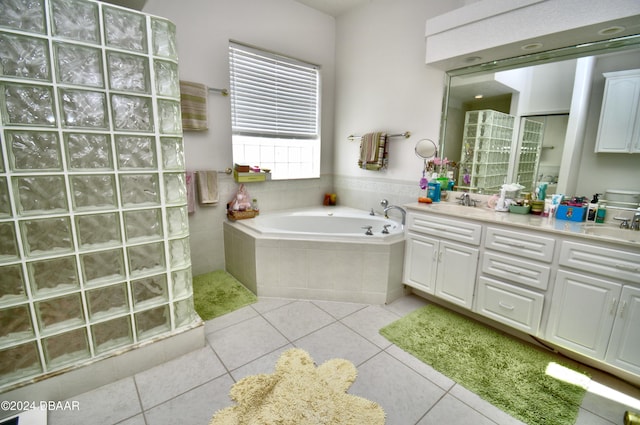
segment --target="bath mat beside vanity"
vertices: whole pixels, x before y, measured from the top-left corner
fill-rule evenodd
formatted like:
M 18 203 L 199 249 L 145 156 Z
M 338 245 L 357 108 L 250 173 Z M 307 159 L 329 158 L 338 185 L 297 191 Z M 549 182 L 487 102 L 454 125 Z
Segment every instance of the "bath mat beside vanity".
M 193 289 L 195 310 L 203 320 L 210 320 L 228 313 L 257 301 L 257 297 L 232 276 L 224 270 L 220 270 L 193 277 Z
M 560 362 L 558 357 L 526 343 L 513 339 L 468 318 L 435 305 L 427 305 L 380 330 L 381 334 L 398 346 L 505 412 L 530 425 L 569 425 L 574 424 L 590 378 L 579 371 L 578 365 L 568 360 Z M 557 369 L 577 378 L 574 385 L 555 377 Z

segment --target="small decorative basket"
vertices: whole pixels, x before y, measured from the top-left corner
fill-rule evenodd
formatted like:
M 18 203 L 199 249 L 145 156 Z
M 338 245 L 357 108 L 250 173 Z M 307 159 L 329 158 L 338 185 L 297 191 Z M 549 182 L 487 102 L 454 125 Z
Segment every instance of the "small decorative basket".
M 232 210 L 227 210 L 227 216 L 229 220 L 233 221 L 237 220 L 253 218 L 257 216 L 259 213 L 259 211 L 253 210 L 238 211 Z

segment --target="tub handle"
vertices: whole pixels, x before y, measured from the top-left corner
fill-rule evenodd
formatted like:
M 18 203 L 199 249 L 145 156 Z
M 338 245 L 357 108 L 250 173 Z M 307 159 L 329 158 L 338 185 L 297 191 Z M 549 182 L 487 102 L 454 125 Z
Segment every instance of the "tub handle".
M 389 234 L 389 230 L 388 229 L 391 225 L 389 224 L 385 224 L 387 225 L 383 225 L 383 229 L 381 233 L 384 234 Z
M 362 229 L 366 229 L 365 235 L 373 235 L 372 228 L 372 226 L 363 226 Z

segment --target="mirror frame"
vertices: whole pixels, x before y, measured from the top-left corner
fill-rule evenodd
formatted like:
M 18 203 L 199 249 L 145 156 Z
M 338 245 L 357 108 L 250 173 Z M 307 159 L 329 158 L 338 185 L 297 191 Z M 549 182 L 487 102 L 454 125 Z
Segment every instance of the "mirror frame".
M 452 78 L 460 76 L 464 76 L 509 70 L 526 66 L 538 65 L 606 53 L 613 53 L 640 48 L 640 34 L 636 34 L 607 40 L 585 43 L 537 53 L 508 58 L 451 70 L 445 72 L 444 85 L 444 90 L 438 147 L 438 151 L 443 155 L 445 151 L 446 130 Z

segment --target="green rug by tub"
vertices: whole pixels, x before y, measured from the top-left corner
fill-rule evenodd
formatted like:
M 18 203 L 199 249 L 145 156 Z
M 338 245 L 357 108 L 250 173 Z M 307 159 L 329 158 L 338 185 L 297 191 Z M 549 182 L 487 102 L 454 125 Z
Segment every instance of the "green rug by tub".
M 561 365 L 577 371 L 576 365 L 568 361 L 559 361 L 558 357 L 504 335 L 468 318 L 435 305 L 427 305 L 380 330 L 381 334 L 398 346 L 492 404 L 516 418 L 530 425 L 569 425 L 575 423 L 589 377 L 578 373 L 579 385 L 569 384 L 545 374 L 549 365 Z
M 225 314 L 257 301 L 257 297 L 232 276 L 223 270 L 219 270 L 213 272 L 193 277 L 194 306 L 196 311 L 202 319 L 206 321 Z

